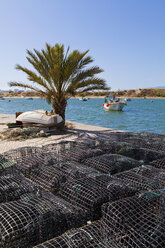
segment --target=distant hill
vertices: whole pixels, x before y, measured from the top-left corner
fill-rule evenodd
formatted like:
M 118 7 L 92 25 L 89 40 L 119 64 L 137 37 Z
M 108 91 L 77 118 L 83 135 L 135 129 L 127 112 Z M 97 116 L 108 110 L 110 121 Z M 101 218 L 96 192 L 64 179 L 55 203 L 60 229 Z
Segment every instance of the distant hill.
M 151 87 L 154 89 L 165 89 L 165 86 L 157 86 L 155 87 Z
M 135 97 L 149 97 L 147 98 L 154 97 L 164 97 L 165 99 L 165 86 L 158 86 L 154 88 L 142 89 L 124 90 L 119 90 L 117 96 L 122 97 L 130 97 L 128 98 Z M 16 92 L 10 91 L 7 93 L 0 93 L 0 97 L 43 97 L 45 96 L 35 92 Z M 97 97 L 109 95 L 109 91 L 97 91 L 93 92 L 90 92 L 77 94 L 77 96 L 92 96 Z M 117 92 L 116 91 L 112 91 L 111 93 L 116 95 Z M 158 87 L 162 87 L 163 88 L 158 88 Z
M 118 92 L 119 96 L 137 97 L 165 97 L 165 87 L 163 88 L 159 88 L 155 87 L 157 88 L 143 89 L 130 90 L 120 91 Z

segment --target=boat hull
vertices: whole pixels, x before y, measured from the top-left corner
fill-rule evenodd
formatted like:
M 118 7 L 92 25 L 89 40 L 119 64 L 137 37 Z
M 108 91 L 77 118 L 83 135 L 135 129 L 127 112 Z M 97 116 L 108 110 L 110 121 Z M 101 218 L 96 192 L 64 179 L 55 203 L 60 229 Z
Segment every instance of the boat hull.
M 48 126 L 54 126 L 62 122 L 62 120 L 63 120 L 61 116 L 55 114 L 51 115 L 47 115 L 45 110 L 36 110 L 34 111 L 28 111 L 21 114 L 16 118 L 16 122 L 17 121 L 24 123 L 31 123 L 40 124 Z
M 87 101 L 89 99 L 85 97 L 82 97 L 78 99 L 81 101 Z
M 105 111 L 122 111 L 125 105 L 125 103 L 111 103 L 109 104 L 104 104 L 104 107 Z

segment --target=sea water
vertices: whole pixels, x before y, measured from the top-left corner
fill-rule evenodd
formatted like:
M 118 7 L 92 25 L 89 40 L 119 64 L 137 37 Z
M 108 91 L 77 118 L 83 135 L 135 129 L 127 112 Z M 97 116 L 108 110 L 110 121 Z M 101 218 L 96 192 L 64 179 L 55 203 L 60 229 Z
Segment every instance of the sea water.
M 153 132 L 161 134 L 165 134 L 165 99 L 131 99 L 131 101 L 127 102 L 127 106 L 124 107 L 123 111 L 115 111 L 105 112 L 102 106 L 104 99 L 98 98 L 92 98 L 87 101 L 81 101 L 75 98 L 68 100 L 66 112 L 66 119 L 69 120 L 87 124 L 99 126 L 127 131 L 138 132 Z M 13 114 L 17 112 L 21 112 L 38 109 L 42 109 L 50 111 L 52 108 L 50 104 L 49 106 L 45 99 L 35 98 L 33 100 L 29 100 L 26 98 L 11 98 L 9 103 L 8 97 L 4 100 L 0 100 L 0 113 L 6 113 Z

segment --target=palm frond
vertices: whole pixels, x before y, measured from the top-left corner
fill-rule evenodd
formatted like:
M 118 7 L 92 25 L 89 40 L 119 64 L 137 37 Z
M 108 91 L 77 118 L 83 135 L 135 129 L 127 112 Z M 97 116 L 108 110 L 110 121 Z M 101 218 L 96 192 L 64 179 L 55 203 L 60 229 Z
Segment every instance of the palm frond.
M 84 88 L 85 87 L 90 85 L 93 86 L 98 85 L 96 86 L 101 86 L 105 87 L 105 80 L 100 78 L 89 78 L 91 79 L 87 79 L 80 82 L 76 84 L 76 89 Z
M 88 55 L 89 50 L 82 52 L 75 50 L 69 54 L 69 46 L 65 53 L 64 49 L 64 45 L 56 44 L 53 47 L 46 43 L 46 48 L 40 51 L 35 49 L 32 51 L 27 50 L 27 59 L 29 63 L 34 67 L 34 71 L 20 65 L 16 65 L 16 69 L 24 72 L 27 76 L 27 78 L 33 85 L 21 83 L 11 82 L 9 86 L 14 86 L 31 89 L 44 95 L 48 103 L 51 103 L 53 107 L 55 112 L 60 114 L 65 119 L 66 100 L 72 95 L 74 96 L 77 92 L 84 92 L 94 90 L 105 90 L 109 89 L 106 85 L 105 80 L 96 77 L 97 75 L 104 71 L 97 66 L 89 67 L 89 64 L 93 63 L 93 58 Z
M 102 72 L 103 72 L 103 70 L 96 66 L 85 70 L 82 70 L 78 73 L 76 75 L 72 80 L 72 84 L 76 84 L 87 78 L 92 77 L 96 74 L 98 74 Z
M 81 93 L 95 90 L 109 90 L 109 87 L 99 86 L 95 85 L 97 86 L 90 86 L 82 90 L 75 92 L 77 93 Z
M 41 52 L 36 51 L 37 56 L 33 53 L 28 50 L 27 49 L 28 56 L 26 57 L 27 59 L 32 65 L 36 70 L 43 78 L 49 82 L 50 81 L 51 81 L 49 73 L 49 67 L 47 62 L 45 58 Z
M 26 73 L 28 77 L 27 77 L 29 81 L 31 81 L 38 84 L 43 87 L 47 90 L 49 90 L 49 87 L 47 85 L 45 80 L 44 80 L 34 72 L 26 68 L 19 65 L 16 65 L 16 69 L 19 70 L 20 70 Z
M 76 84 L 70 84 L 67 90 L 69 93 L 75 91 L 77 92 L 77 90 L 85 90 L 87 86 L 88 87 L 93 87 L 97 86 L 97 89 L 99 89 L 99 86 L 101 90 L 104 87 L 106 87 L 105 81 L 104 79 L 96 78 L 89 78 L 91 79 L 87 79 L 80 82 Z
M 15 82 L 9 82 L 9 86 L 14 87 L 12 86 L 17 87 L 19 87 L 27 89 L 29 89 L 33 90 L 37 92 L 45 95 L 46 94 L 45 91 L 43 91 L 40 89 L 36 87 L 34 87 L 28 84 L 19 83 Z
M 90 56 L 86 56 L 85 58 L 81 60 L 79 67 L 79 69 L 82 69 L 86 66 L 94 61 Z

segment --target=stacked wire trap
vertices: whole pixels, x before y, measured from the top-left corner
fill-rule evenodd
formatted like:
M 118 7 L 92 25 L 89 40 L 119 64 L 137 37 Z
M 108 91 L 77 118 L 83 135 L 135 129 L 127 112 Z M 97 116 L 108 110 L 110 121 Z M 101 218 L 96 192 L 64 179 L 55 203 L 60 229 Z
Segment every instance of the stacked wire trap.
M 92 248 L 97 248 L 101 247 L 101 223 L 98 221 L 82 227 L 81 228 L 73 229 L 54 239 L 53 239 L 34 247 L 37 248 L 77 248 L 79 247 L 84 248 L 89 248 L 94 247 Z
M 16 163 L 15 166 L 15 170 L 16 170 L 22 173 L 27 177 L 30 177 L 32 171 L 43 166 L 46 166 L 51 165 L 57 162 L 56 154 L 51 154 L 47 152 L 44 152 L 41 148 L 31 147 L 25 147 L 23 148 L 16 149 L 5 153 L 4 155 L 7 159 L 9 157 L 10 159 Z
M 153 161 L 154 160 L 155 160 L 165 157 L 165 156 L 164 152 L 159 152 L 157 151 L 144 148 L 135 148 L 129 147 L 127 148 L 122 148 L 117 151 L 118 154 L 130 157 L 131 158 L 141 161 L 145 163 L 149 163 Z
M 135 196 L 131 197 L 123 199 L 123 200 L 105 204 L 102 208 L 102 215 L 103 213 L 102 222 L 102 229 L 103 241 L 106 248 L 112 247 L 119 248 L 143 248 L 152 247 L 161 248 L 165 247 L 164 224 L 165 226 L 165 192 L 145 192 Z
M 83 137 L 78 141 L 70 141 L 47 145 L 41 148 L 33 147 L 25 147 L 10 151 L 0 156 L 0 248 L 31 248 L 36 245 L 41 248 L 51 247 L 66 248 L 86 248 L 90 247 L 101 248 L 106 248 L 110 247 L 117 248 L 123 247 L 128 248 L 165 248 L 164 242 L 165 238 L 163 232 L 165 224 L 165 204 L 164 200 L 165 172 L 164 136 L 133 133 L 117 133 L 105 134 L 99 133 L 97 137 L 87 138 Z M 83 226 L 92 221 L 97 222 Z
M 11 160 L 7 159 L 6 159 L 4 155 L 0 154 L 0 176 L 3 175 L 10 173 L 14 172 L 13 171 L 13 167 L 15 166 L 15 162 Z
M 22 175 L 18 174 L 6 174 L 8 175 L 1 176 L 0 179 L 0 203 L 11 201 L 14 201 L 20 199 L 20 197 L 24 194 L 29 193 L 33 193 L 37 192 L 38 189 L 35 184 L 31 181 L 27 179 Z
M 155 160 L 150 163 L 151 165 L 157 168 L 164 169 L 165 171 L 165 157 L 160 159 Z
M 64 198 L 64 199 L 72 204 L 72 205 L 80 207 L 83 209 L 88 211 L 89 215 L 89 220 L 94 220 L 100 217 L 100 211 L 101 206 L 103 203 L 108 201 L 108 193 L 105 187 L 96 180 L 92 178 L 81 178 L 83 179 L 75 180 L 68 182 L 62 186 L 59 192 L 60 197 Z
M 110 133 L 105 135 L 104 138 L 103 138 L 99 140 L 100 146 L 103 150 L 106 150 L 110 152 L 116 152 L 120 150 L 118 149 L 129 148 L 146 148 L 146 149 L 155 151 L 160 152 L 164 152 L 165 150 L 165 139 L 164 135 L 151 134 L 147 133 L 136 133 L 118 132 L 113 132 L 115 133 Z
M 6 248 L 9 247 L 29 248 L 38 243 L 40 243 L 51 238 L 59 235 L 64 232 L 68 229 L 75 227 L 80 226 L 86 223 L 86 212 L 81 210 L 80 208 L 76 208 L 70 204 L 59 198 L 55 196 L 50 193 L 45 194 L 41 195 L 28 194 L 22 197 L 20 200 L 0 205 L 1 220 L 0 223 L 0 247 Z
M 151 190 L 160 189 L 165 187 L 165 171 L 155 168 L 151 166 L 142 166 L 140 167 L 134 168 L 134 169 L 119 173 L 114 176 L 118 178 L 118 179 L 122 179 L 125 183 L 130 185 L 130 186 L 134 187 L 139 190 Z
M 76 142 L 62 142 L 58 144 L 52 144 L 44 146 L 43 145 L 43 150 L 45 151 L 49 151 L 52 153 L 56 153 L 59 161 L 71 161 L 80 162 L 86 158 L 96 156 L 104 153 L 101 149 L 92 147 L 89 145 Z
M 84 164 L 97 170 L 98 170 L 103 173 L 108 173 L 113 174 L 136 167 L 141 164 L 139 161 L 132 159 L 131 158 L 116 154 L 105 154 L 103 155 L 97 156 L 90 158 L 86 159 L 84 162 Z
M 44 166 L 37 168 L 31 172 L 30 177 L 30 179 L 34 182 L 44 191 L 54 192 L 54 193 L 59 191 L 60 187 L 68 181 L 75 180 L 87 177 L 92 177 L 101 174 L 97 171 L 91 168 L 87 167 L 82 164 L 72 161 L 71 162 L 59 161 L 52 165 L 48 166 Z

